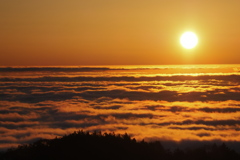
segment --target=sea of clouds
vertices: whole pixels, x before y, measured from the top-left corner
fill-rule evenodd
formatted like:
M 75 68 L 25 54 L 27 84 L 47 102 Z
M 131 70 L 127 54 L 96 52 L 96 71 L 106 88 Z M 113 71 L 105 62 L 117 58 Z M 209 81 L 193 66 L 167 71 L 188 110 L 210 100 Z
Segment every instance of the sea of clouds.
M 32 142 L 40 138 L 53 138 L 71 133 L 77 130 L 123 133 L 127 132 L 138 140 L 144 139 L 148 141 L 155 140 L 159 140 L 167 146 L 172 146 L 180 144 L 186 146 L 194 144 L 207 143 L 213 142 L 218 143 L 224 142 L 234 148 L 240 147 L 240 75 L 238 71 L 239 66 L 215 66 L 181 67 L 177 66 L 145 67 L 108 67 L 0 67 L 0 149 L 4 150 L 10 147 Z

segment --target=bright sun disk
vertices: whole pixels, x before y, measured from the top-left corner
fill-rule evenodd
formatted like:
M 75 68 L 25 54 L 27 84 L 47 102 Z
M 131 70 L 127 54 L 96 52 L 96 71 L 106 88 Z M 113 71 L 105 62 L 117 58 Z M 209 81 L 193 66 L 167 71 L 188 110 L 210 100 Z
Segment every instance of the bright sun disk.
M 195 47 L 197 45 L 198 41 L 197 35 L 195 33 L 191 32 L 186 32 L 184 33 L 183 33 L 180 39 L 180 42 L 183 47 L 187 49 L 191 49 Z

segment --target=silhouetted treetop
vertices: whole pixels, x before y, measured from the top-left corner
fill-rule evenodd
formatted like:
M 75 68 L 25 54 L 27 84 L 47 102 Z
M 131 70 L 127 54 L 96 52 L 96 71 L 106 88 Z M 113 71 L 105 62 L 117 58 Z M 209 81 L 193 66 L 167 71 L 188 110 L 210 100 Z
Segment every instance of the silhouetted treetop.
M 142 141 L 138 142 L 133 138 L 126 133 L 121 135 L 122 134 L 96 132 L 85 132 L 81 130 L 68 135 L 62 137 L 49 140 L 50 139 L 42 139 L 30 144 L 21 145 L 16 148 L 12 148 L 0 155 L 0 159 L 7 160 L 79 160 L 86 159 L 93 160 L 97 159 L 112 160 L 177 160 L 193 160 L 239 160 L 240 156 L 235 151 L 231 150 L 224 144 L 220 145 L 221 146 L 213 145 L 210 147 L 204 146 L 201 148 L 185 151 L 178 149 L 173 151 L 167 150 L 163 147 L 159 141 L 153 142 L 146 142 Z

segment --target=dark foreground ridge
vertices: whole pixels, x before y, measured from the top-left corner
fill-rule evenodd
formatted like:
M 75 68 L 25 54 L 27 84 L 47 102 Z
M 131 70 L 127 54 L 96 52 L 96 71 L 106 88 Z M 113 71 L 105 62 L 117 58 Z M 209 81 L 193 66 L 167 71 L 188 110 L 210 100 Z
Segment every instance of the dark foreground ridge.
M 66 136 L 61 137 L 50 140 L 45 139 L 39 140 L 31 144 L 22 145 L 17 148 L 12 148 L 5 152 L 0 155 L 0 160 L 86 160 L 84 159 L 93 160 L 138 160 L 240 160 L 240 155 L 233 150 L 229 149 L 224 143 L 222 145 L 218 146 L 214 144 L 210 146 L 204 146 L 200 148 L 184 150 L 176 149 L 172 151 L 164 148 L 159 141 L 153 142 L 144 142 L 144 140 L 138 142 L 127 134 L 119 135 L 112 133 L 107 133 L 95 132 L 91 133 L 87 132 L 79 131 Z

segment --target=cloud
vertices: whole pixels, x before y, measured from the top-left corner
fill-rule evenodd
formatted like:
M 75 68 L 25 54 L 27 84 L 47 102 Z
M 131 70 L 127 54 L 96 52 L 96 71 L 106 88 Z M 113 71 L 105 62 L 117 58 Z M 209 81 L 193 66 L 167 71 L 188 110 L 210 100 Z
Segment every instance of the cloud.
M 119 76 L 105 77 L 97 76 L 99 77 L 81 76 L 70 77 L 64 76 L 60 76 L 56 77 L 50 76 L 43 76 L 31 78 L 8 78 L 10 77 L 0 78 L 1 83 L 2 82 L 83 82 L 98 81 L 119 82 L 123 81 L 128 82 L 136 82 L 149 81 L 147 82 L 156 81 L 198 81 L 202 83 L 209 84 L 209 83 L 215 85 L 227 86 L 231 84 L 230 86 L 234 85 L 239 84 L 239 79 L 240 75 L 225 75 L 227 76 L 222 75 L 218 75 L 214 76 L 214 75 L 193 76 L 185 76 L 187 75 L 182 76 L 178 75 L 180 76 L 149 76 L 151 77 L 143 76 L 139 77 L 129 76 Z M 165 84 L 170 85 L 170 82 Z M 228 82 L 232 82 L 233 83 L 228 83 Z
M 236 112 L 240 112 L 240 108 L 230 108 L 232 107 L 224 108 L 213 108 L 206 107 L 198 109 L 200 111 L 211 113 L 213 112 L 226 113 Z
M 164 108 L 166 107 L 164 105 L 147 105 L 145 106 L 147 110 L 153 110 L 151 111 L 162 110 L 160 109 Z
M 214 128 L 210 126 L 211 127 L 207 126 L 201 126 L 197 125 L 199 126 L 189 126 L 191 127 L 183 126 L 185 127 L 179 126 L 169 127 L 169 129 L 180 130 L 194 130 L 192 131 L 202 130 L 215 131 L 219 129 L 215 128 Z
M 86 99 L 91 99 L 103 97 L 118 98 L 123 99 L 121 98 L 126 98 L 130 100 L 153 100 L 174 101 L 187 101 L 191 102 L 196 101 L 217 101 L 236 100 L 240 100 L 240 93 L 236 92 L 228 92 L 228 90 L 223 90 L 225 94 L 217 94 L 216 95 L 214 91 L 200 92 L 194 92 L 183 93 L 179 95 L 178 92 L 174 91 L 165 91 L 165 90 L 158 92 L 150 92 L 136 91 L 116 90 L 112 90 L 108 91 L 87 91 L 80 94 L 78 95 Z
M 230 119 L 226 120 L 212 120 L 210 121 L 198 120 L 194 122 L 190 121 L 186 121 L 182 123 L 190 123 L 201 124 L 213 126 L 226 126 L 224 125 L 231 126 L 236 126 L 240 124 L 240 120 Z
M 114 70 L 107 67 L 0 67 L 0 72 L 78 72 L 95 71 L 99 71 Z
M 48 69 L 28 68 L 28 71 L 40 71 L 39 75 L 33 76 L 15 76 L 13 72 L 20 71 L 13 69 L 6 69 L 5 73 L 11 72 L 14 76 L 6 76 L 0 78 L 0 141 L 1 141 L 0 148 L 4 147 L 33 141 L 39 138 L 53 138 L 56 136 L 61 136 L 79 129 L 90 131 L 98 130 L 122 133 L 126 132 L 136 137 L 137 139 L 159 137 L 183 143 L 183 139 L 204 141 L 205 140 L 213 140 L 217 138 L 220 140 L 232 141 L 240 138 L 238 133 L 240 121 L 239 115 L 240 109 L 239 75 L 223 75 L 185 76 L 181 75 L 177 76 L 142 76 L 131 74 L 112 74 L 104 73 L 112 68 L 89 68 L 71 69 L 67 70 L 68 73 L 72 72 L 71 76 L 61 74 L 56 76 L 42 73 L 50 69 L 50 73 L 64 71 L 64 69 L 57 69 L 53 67 Z M 97 72 L 101 71 L 101 75 L 97 74 L 78 76 L 89 71 Z M 21 73 L 27 71 L 22 69 Z
M 199 133 L 195 135 L 198 135 L 196 136 L 203 137 L 210 137 L 212 135 L 209 133 Z
M 39 123 L 41 122 L 35 121 L 22 121 L 18 122 L 10 121 L 1 121 L 0 124 L 1 126 L 9 129 L 20 128 L 33 127 L 41 124 Z
M 29 120 L 38 118 L 38 115 L 33 112 L 31 113 L 26 115 L 15 113 L 10 113 L 0 114 L 0 121 L 5 121 L 9 120 L 15 122 L 17 122 L 25 120 Z
M 203 76 L 160 76 L 150 77 L 144 76 L 140 77 L 128 76 L 64 76 L 38 76 L 30 78 L 23 77 L 21 78 L 8 77 L 4 78 L 0 78 L 0 80 L 4 85 L 0 86 L 0 100 L 5 101 L 17 101 L 29 103 L 36 103 L 44 101 L 59 101 L 71 99 L 77 96 L 88 99 L 94 99 L 102 97 L 118 98 L 122 99 L 127 98 L 130 100 L 150 100 L 177 101 L 187 101 L 191 102 L 196 101 L 215 101 L 240 100 L 239 83 L 239 75 L 224 75 L 222 76 L 207 75 Z M 143 84 L 141 82 L 149 82 Z M 26 82 L 32 82 L 30 83 L 24 83 Z M 29 69 L 31 70 L 36 68 Z
M 93 108 L 95 109 L 118 109 L 122 107 L 121 105 L 112 105 L 114 106 L 105 107 L 97 106 Z
M 175 112 L 188 112 L 192 110 L 190 110 L 185 107 L 178 106 L 174 106 L 169 109 L 168 110 L 168 111 Z

